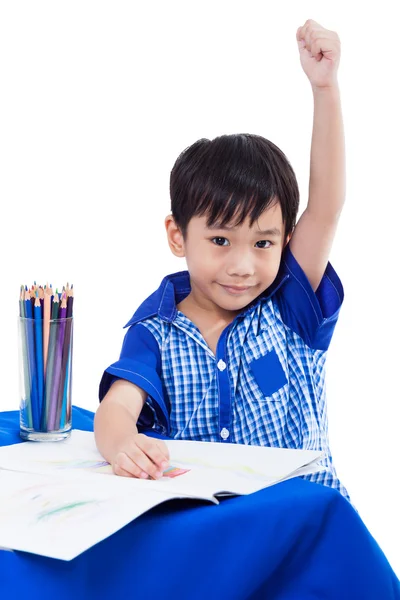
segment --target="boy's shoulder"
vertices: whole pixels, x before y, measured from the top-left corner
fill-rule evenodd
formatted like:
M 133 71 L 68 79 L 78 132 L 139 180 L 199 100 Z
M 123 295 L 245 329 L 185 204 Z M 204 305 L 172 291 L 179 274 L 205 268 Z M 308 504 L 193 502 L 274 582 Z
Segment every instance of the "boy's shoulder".
M 280 275 L 286 274 L 287 278 L 285 284 L 277 295 L 276 299 L 282 320 L 286 326 L 300 336 L 306 345 L 315 350 L 327 350 L 329 346 L 344 298 L 343 286 L 339 277 L 329 261 L 318 288 L 314 291 L 306 275 L 292 253 L 289 243 L 286 247 L 281 260 Z
M 164 320 L 169 321 L 173 321 L 176 311 L 176 306 L 184 297 L 188 295 L 191 289 L 190 284 L 190 279 L 188 271 L 181 271 L 167 275 L 163 278 L 159 287 L 142 302 L 124 328 L 126 328 L 139 322 L 150 319 L 152 317 L 159 316 Z

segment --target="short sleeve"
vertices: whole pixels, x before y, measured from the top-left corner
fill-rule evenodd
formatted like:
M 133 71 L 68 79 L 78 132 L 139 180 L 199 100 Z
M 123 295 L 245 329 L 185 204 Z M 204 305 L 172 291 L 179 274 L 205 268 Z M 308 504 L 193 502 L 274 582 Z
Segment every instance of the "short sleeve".
M 125 335 L 119 360 L 108 367 L 102 377 L 99 388 L 99 397 L 100 403 L 112 384 L 118 379 L 125 379 L 135 384 L 147 393 L 148 397 L 138 420 L 138 430 L 153 428 L 158 424 L 161 432 L 169 434 L 169 417 L 166 405 L 161 377 L 161 360 L 159 347 L 155 338 L 146 327 L 138 323 L 130 327 Z
M 300 336 L 308 346 L 314 349 L 327 350 L 329 346 L 344 298 L 343 285 L 329 261 L 319 286 L 314 292 L 304 272 L 290 250 L 290 243 L 285 249 L 282 258 L 280 271 L 282 276 L 289 275 L 288 280 L 276 291 L 282 318 L 286 325 Z

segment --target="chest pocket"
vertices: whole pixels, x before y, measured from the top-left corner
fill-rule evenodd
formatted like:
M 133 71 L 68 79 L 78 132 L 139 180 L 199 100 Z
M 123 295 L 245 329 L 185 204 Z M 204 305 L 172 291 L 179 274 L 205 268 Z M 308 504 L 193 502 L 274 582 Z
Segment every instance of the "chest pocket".
M 284 370 L 276 352 L 273 348 L 271 351 L 250 363 L 250 367 L 257 383 L 265 396 L 269 397 L 284 386 L 288 381 Z

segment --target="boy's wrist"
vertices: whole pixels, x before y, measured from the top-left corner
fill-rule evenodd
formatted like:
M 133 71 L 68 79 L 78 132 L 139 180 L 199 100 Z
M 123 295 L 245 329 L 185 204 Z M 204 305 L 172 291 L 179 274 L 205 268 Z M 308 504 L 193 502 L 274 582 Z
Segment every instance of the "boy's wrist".
M 334 95 L 338 95 L 340 93 L 339 84 L 338 82 L 335 83 L 329 86 L 311 86 L 312 92 L 314 96 Z

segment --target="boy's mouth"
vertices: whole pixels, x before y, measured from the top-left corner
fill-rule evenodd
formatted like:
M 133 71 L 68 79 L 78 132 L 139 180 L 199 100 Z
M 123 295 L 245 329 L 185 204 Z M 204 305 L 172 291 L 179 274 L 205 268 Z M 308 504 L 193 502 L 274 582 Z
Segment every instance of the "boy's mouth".
M 220 284 L 222 288 L 224 288 L 228 293 L 236 295 L 243 293 L 249 290 L 253 286 L 228 286 L 221 284 Z

